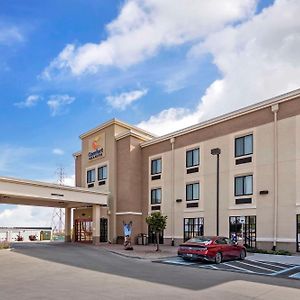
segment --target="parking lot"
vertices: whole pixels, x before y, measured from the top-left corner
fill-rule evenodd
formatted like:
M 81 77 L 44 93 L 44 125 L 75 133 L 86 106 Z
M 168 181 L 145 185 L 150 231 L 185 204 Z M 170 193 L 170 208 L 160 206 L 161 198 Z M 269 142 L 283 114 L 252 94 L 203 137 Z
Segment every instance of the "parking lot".
M 159 263 L 175 265 L 187 267 L 206 269 L 223 271 L 236 272 L 251 274 L 259 275 L 272 276 L 296 279 L 300 280 L 300 265 L 280 263 L 278 262 L 272 262 L 260 261 L 251 259 L 247 259 L 243 261 L 237 260 L 224 262 L 220 264 L 207 263 L 203 262 L 191 261 L 186 261 L 181 258 L 176 256 L 167 259 L 157 260 L 153 262 Z

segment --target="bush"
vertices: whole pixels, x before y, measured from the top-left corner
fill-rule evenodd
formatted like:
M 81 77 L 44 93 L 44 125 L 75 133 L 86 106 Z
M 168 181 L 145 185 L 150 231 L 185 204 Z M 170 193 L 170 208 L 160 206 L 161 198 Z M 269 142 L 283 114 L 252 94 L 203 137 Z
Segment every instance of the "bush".
M 274 250 L 268 250 L 253 248 L 249 248 L 248 247 L 247 252 L 254 253 L 268 254 L 277 255 L 288 255 L 288 256 L 292 255 L 289 251 L 283 250 L 278 250 L 272 251 Z
M 3 249 L 8 249 L 10 246 L 8 242 L 0 242 L 0 250 Z

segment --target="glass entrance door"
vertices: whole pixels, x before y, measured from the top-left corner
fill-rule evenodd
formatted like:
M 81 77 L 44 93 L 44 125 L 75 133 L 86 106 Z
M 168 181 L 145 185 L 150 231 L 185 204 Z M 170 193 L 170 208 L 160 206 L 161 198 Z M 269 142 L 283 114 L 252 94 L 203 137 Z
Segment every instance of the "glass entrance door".
M 251 248 L 256 248 L 256 216 L 231 216 L 229 219 L 229 228 L 230 238 L 234 235 L 236 235 L 238 241 L 246 247 Z
M 88 219 L 86 220 L 75 220 L 75 241 L 78 242 L 92 242 L 92 220 Z
M 296 238 L 297 242 L 297 252 L 300 252 L 300 214 L 298 214 L 297 217 L 297 240 Z
M 156 243 L 156 236 L 155 232 L 153 232 L 150 228 L 150 226 L 148 226 L 148 243 L 151 244 Z M 159 234 L 159 244 L 163 244 L 164 242 L 164 234 L 165 233 L 161 232 Z

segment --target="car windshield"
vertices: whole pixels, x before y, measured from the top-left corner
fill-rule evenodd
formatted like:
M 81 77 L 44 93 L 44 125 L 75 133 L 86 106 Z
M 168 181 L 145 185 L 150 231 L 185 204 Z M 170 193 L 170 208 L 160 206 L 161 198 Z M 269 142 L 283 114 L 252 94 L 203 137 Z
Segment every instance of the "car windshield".
M 207 237 L 203 237 L 199 236 L 201 237 L 195 237 L 191 239 L 190 239 L 186 242 L 197 243 L 206 244 L 206 245 L 211 243 L 212 241 L 212 239 Z

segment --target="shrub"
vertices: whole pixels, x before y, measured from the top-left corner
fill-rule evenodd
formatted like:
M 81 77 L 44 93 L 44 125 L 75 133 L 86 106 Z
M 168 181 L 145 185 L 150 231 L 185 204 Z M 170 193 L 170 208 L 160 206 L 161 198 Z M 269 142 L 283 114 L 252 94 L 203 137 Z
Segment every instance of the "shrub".
M 0 242 L 0 250 L 3 249 L 8 249 L 10 246 L 8 242 Z
M 289 251 L 283 250 L 269 250 L 254 248 L 249 248 L 248 247 L 247 252 L 254 253 L 268 254 L 277 255 L 288 255 L 288 256 L 292 255 Z

